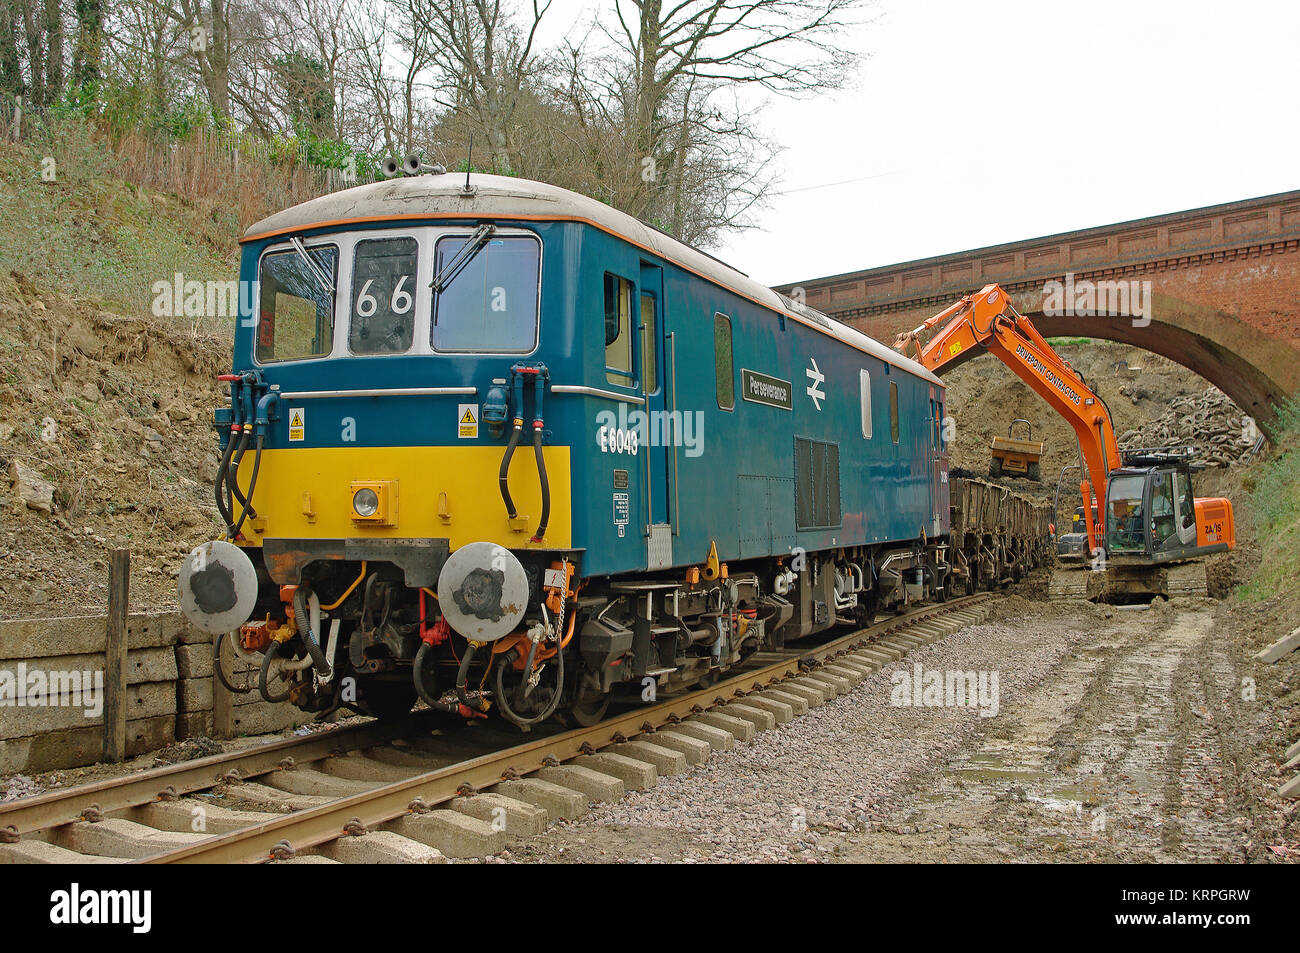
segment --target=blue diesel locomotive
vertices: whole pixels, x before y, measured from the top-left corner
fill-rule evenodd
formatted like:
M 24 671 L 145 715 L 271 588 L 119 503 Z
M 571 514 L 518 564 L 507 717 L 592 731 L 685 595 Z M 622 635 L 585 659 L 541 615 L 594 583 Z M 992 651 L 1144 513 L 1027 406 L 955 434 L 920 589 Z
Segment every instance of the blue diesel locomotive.
M 496 710 L 525 728 L 556 713 L 583 724 L 602 715 L 613 693 L 706 684 L 753 652 L 916 600 L 944 597 L 952 581 L 943 384 L 919 364 L 600 202 L 541 183 L 488 175 L 454 176 L 435 171 L 352 188 L 289 208 L 250 227 L 242 241 L 241 280 L 251 292 L 235 333 L 229 404 L 216 414 L 222 457 L 214 494 L 229 536 L 195 549 L 180 570 L 180 602 L 191 619 L 241 655 L 260 654 L 262 694 L 322 713 L 346 706 L 383 716 L 405 713 L 420 696 L 434 708 L 469 715 Z

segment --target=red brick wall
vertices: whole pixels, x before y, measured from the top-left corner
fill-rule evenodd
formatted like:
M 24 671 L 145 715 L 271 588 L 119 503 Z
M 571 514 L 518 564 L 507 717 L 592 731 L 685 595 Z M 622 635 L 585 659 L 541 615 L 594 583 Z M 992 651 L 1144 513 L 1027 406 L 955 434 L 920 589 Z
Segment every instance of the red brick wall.
M 1076 280 L 1099 278 L 1152 281 L 1152 291 L 1221 311 L 1244 320 L 1264 332 L 1300 350 L 1300 245 L 1276 253 L 1156 267 L 1149 270 L 1128 269 L 1110 271 L 1096 276 L 1085 272 L 1076 274 Z M 866 315 L 845 313 L 830 309 L 829 313 L 888 345 L 899 332 L 911 329 L 955 301 L 959 292 L 950 300 Z M 1008 289 L 1020 295 L 1034 287 L 1025 283 L 1007 283 Z M 808 295 L 808 305 L 825 309 L 823 303 Z

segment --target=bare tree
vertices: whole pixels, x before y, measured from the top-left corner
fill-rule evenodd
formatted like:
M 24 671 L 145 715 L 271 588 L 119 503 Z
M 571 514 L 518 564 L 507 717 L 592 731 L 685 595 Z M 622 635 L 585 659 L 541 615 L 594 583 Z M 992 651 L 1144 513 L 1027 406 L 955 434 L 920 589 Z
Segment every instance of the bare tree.
M 679 210 L 685 184 L 692 99 L 709 116 L 708 102 L 721 86 L 752 85 L 778 93 L 800 95 L 843 85 L 856 58 L 852 52 L 837 42 L 857 20 L 865 0 L 671 0 L 613 0 L 613 15 L 618 27 L 607 31 L 632 62 L 633 106 L 628 117 L 637 153 L 654 164 L 655 175 L 644 178 L 639 214 L 664 218 L 675 231 L 685 221 Z M 674 98 L 684 106 L 680 112 L 672 108 Z
M 403 0 L 413 19 L 424 23 L 431 63 L 440 75 L 442 89 L 451 95 L 441 100 L 443 105 L 474 120 L 484 130 L 493 167 L 499 171 L 518 171 L 520 148 L 513 129 L 516 112 L 529 82 L 537 70 L 534 47 L 537 31 L 552 1 L 531 0 L 531 13 L 523 18 L 502 7 L 501 0 L 453 0 L 443 3 L 424 3 L 419 0 Z
M 424 108 L 421 102 L 422 91 L 429 91 L 429 82 L 425 75 L 431 64 L 428 21 L 413 14 L 413 2 L 401 2 L 381 5 L 367 5 L 352 11 L 348 26 L 352 53 L 347 62 L 346 83 L 347 99 L 357 101 L 351 112 L 358 120 L 343 133 L 368 146 L 399 157 L 416 146 L 417 128 Z M 395 48 L 389 46 L 389 37 L 397 37 Z

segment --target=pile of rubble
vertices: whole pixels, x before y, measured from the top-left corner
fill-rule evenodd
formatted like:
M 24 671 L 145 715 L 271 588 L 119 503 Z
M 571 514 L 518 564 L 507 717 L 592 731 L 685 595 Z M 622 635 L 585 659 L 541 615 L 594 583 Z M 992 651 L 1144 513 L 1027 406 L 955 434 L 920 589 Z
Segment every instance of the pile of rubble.
M 1174 397 L 1165 413 L 1140 427 L 1126 431 L 1119 438 L 1120 448 L 1193 446 L 1197 451 L 1197 461 L 1211 467 L 1224 467 L 1247 460 L 1257 452 L 1261 443 L 1261 437 L 1253 419 L 1247 416 L 1218 388 L 1210 387 L 1201 395 Z

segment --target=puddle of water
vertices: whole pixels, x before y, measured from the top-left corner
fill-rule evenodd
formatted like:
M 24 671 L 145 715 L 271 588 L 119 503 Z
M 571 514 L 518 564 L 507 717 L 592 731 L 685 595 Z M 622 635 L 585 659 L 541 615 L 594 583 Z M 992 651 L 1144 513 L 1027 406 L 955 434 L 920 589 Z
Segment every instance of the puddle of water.
M 1042 758 L 1033 753 L 1009 749 L 1000 751 L 983 749 L 972 753 L 960 764 L 950 769 L 953 774 L 982 781 L 1007 780 L 1038 780 L 1048 776 L 1041 770 Z

